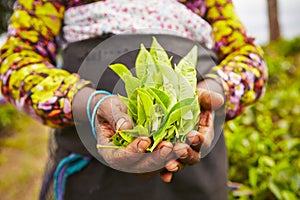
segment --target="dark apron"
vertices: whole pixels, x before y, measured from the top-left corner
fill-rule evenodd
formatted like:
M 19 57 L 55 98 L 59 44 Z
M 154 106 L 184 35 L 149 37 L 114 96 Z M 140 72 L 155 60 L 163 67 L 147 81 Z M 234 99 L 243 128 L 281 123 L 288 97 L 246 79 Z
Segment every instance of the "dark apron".
M 190 200 L 194 199 L 213 200 L 220 200 L 227 199 L 227 194 L 228 190 L 227 185 L 227 159 L 226 148 L 223 133 L 215 141 L 216 144 L 210 153 L 197 164 L 192 166 L 188 166 L 183 170 L 174 174 L 173 181 L 169 184 L 163 183 L 158 175 L 147 180 L 144 180 L 132 174 L 118 171 L 106 166 L 97 160 L 93 158 L 88 165 L 80 172 L 72 175 L 67 179 L 65 195 L 65 199 L 69 200 L 81 200 L 86 199 L 90 200 L 109 199 L 121 199 L 166 200 L 170 199 L 175 200 Z M 54 139 L 57 146 L 54 155 L 56 162 L 71 153 L 75 153 L 83 155 L 91 155 L 91 152 L 87 151 L 76 131 L 75 127 L 55 129 Z M 71 72 L 78 72 L 79 68 L 88 54 L 93 49 L 111 35 L 95 38 L 69 44 L 67 48 L 63 50 L 63 65 L 65 69 Z M 113 62 L 117 63 L 121 62 L 128 66 L 133 66 L 138 50 L 131 51 L 129 47 L 134 43 L 139 43 L 142 41 L 150 42 L 151 37 L 138 36 L 130 36 L 126 39 L 127 43 L 116 43 L 111 45 L 119 45 L 119 52 L 124 55 L 117 57 L 114 54 L 117 48 L 107 49 L 103 49 L 102 53 L 106 53 L 108 58 L 115 58 Z M 157 38 L 164 48 L 166 44 L 171 44 L 167 49 L 179 49 L 187 53 L 194 41 L 187 40 L 183 38 L 160 35 Z M 102 89 L 112 91 L 120 78 L 110 70 L 105 70 L 100 80 L 92 80 L 94 86 L 98 89 Z M 200 81 L 204 75 L 210 72 L 212 67 L 211 59 L 216 57 L 212 51 L 208 55 L 200 50 L 199 53 L 199 60 L 202 68 L 198 70 L 198 81 Z M 173 60 L 176 64 L 180 58 L 177 53 L 167 52 L 175 58 Z M 82 77 L 88 79 L 83 72 Z M 101 62 L 110 62 L 109 59 Z M 106 59 L 100 54 L 102 59 Z M 128 52 L 125 52 L 127 48 Z

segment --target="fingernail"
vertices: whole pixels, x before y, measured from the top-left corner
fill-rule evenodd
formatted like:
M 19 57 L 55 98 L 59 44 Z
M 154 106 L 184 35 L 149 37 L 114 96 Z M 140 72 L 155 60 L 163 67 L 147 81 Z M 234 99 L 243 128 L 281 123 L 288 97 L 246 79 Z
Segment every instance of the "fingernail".
M 177 170 L 179 169 L 177 163 L 173 162 L 170 163 L 172 164 L 167 164 L 169 165 L 165 167 L 170 171 L 173 172 L 179 171 Z
M 148 148 L 149 144 L 149 143 L 147 140 L 143 140 L 143 139 L 139 141 L 137 145 L 138 149 L 138 152 L 143 152 Z
M 197 132 L 195 131 L 190 132 L 187 136 L 187 139 L 189 143 L 190 144 L 191 144 L 196 140 L 197 140 L 196 136 L 197 138 Z
M 180 148 L 182 149 L 177 149 L 176 151 L 176 155 L 179 156 L 180 159 L 184 159 L 188 157 L 188 152 L 186 148 Z
M 191 145 L 194 146 L 199 145 L 201 142 L 200 137 L 196 135 L 189 141 L 191 141 Z
M 194 131 L 188 135 L 187 138 L 190 144 L 190 145 L 195 146 L 199 145 L 201 143 L 205 140 L 204 139 L 202 135 L 201 136 L 199 135 L 198 134 L 196 131 Z
M 171 148 L 167 146 L 163 146 L 159 151 L 160 156 L 161 158 L 165 158 L 172 152 L 172 148 Z
M 117 121 L 116 126 L 116 128 L 117 130 L 121 128 L 120 127 L 127 121 L 123 118 L 121 118 Z

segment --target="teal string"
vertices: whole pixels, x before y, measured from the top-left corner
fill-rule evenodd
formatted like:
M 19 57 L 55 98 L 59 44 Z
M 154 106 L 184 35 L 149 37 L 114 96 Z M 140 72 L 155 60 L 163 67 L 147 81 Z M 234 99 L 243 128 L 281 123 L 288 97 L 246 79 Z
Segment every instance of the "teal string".
M 111 93 L 107 91 L 103 90 L 97 90 L 93 92 L 89 97 L 87 104 L 87 114 L 89 122 L 91 122 L 91 114 L 90 112 L 92 99 L 93 99 L 95 95 L 100 94 L 112 95 L 111 94 Z
M 96 104 L 94 108 L 92 113 L 92 117 L 90 121 L 91 126 L 92 128 L 92 132 L 97 142 L 97 136 L 96 132 L 95 123 L 96 113 L 100 105 L 108 98 L 114 95 L 109 94 L 111 95 L 108 95 L 100 99 Z
M 60 161 L 58 165 L 54 174 L 54 194 L 56 199 L 58 200 L 62 200 L 65 190 L 65 186 L 67 178 L 71 175 L 83 169 L 89 162 L 90 158 L 86 157 L 76 154 L 73 153 L 66 157 Z M 63 167 L 66 167 L 65 171 L 63 172 Z M 60 180 L 60 176 L 62 176 L 62 180 Z
M 88 119 L 90 123 L 92 130 L 93 135 L 96 140 L 97 140 L 97 136 L 95 127 L 94 123 L 96 115 L 97 110 L 103 101 L 113 95 L 109 92 L 104 90 L 96 90 L 90 95 L 87 104 L 87 113 Z M 91 113 L 90 113 L 92 100 L 96 94 L 105 94 L 108 96 L 105 96 L 97 102 L 93 109 L 92 116 Z

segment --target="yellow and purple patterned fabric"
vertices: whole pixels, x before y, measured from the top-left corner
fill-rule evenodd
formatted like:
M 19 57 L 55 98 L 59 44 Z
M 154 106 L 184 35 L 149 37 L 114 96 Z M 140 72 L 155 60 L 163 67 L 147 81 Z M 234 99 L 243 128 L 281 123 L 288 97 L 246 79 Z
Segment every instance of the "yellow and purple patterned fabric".
M 65 11 L 69 8 L 86 4 L 95 1 L 87 0 L 18 0 L 10 22 L 7 41 L 2 47 L 0 53 L 0 85 L 3 96 L 20 110 L 47 125 L 54 127 L 68 126 L 73 124 L 72 109 L 72 101 L 77 91 L 90 83 L 80 78 L 78 74 L 72 74 L 56 67 L 56 56 L 60 46 L 58 39 L 62 29 Z M 192 11 L 209 22 L 212 28 L 216 52 L 222 60 L 219 65 L 215 67 L 217 74 L 221 78 L 226 96 L 227 119 L 231 119 L 239 115 L 247 105 L 251 104 L 262 95 L 266 78 L 266 67 L 263 60 L 263 52 L 254 42 L 253 38 L 247 36 L 243 26 L 234 12 L 234 7 L 231 0 L 177 0 Z

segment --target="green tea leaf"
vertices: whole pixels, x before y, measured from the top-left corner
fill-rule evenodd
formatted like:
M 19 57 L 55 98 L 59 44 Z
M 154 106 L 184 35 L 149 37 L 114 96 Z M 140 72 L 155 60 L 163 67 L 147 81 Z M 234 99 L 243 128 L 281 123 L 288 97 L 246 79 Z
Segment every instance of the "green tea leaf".
M 175 137 L 176 133 L 176 128 L 177 130 L 176 126 L 172 125 L 169 129 L 166 130 L 167 133 L 165 137 L 163 138 L 166 140 L 170 141 Z
M 133 121 L 136 122 L 137 120 L 137 115 L 138 115 L 137 111 L 137 107 L 136 105 L 138 104 L 134 103 L 137 101 L 129 100 L 128 105 L 127 107 L 131 117 L 132 117 Z
M 190 84 L 184 76 L 178 73 L 177 73 L 179 84 L 179 88 L 178 101 L 180 101 L 186 98 L 191 98 L 195 97 L 195 89 L 192 88 Z
M 149 136 L 148 130 L 144 127 L 140 125 L 135 126 L 133 129 L 123 130 L 122 130 L 118 132 L 123 139 L 124 139 L 130 143 L 131 142 L 136 138 L 140 136 Z
M 138 116 L 137 120 L 137 124 L 139 124 L 143 125 L 146 121 L 146 116 L 144 108 L 144 106 L 141 99 L 139 95 L 137 95 L 137 114 L 138 114 L 137 118 Z
M 127 146 L 129 143 L 125 140 L 118 134 L 114 134 L 109 140 L 116 146 Z
M 134 90 L 140 86 L 140 80 L 133 76 L 132 74 L 125 65 L 118 63 L 117 64 L 113 64 L 108 67 L 111 69 L 124 81 L 125 87 L 126 92 L 128 97 L 130 97 L 134 91 Z
M 167 53 L 163 48 L 157 41 L 155 37 L 153 37 L 152 43 L 150 49 L 150 53 L 152 56 L 152 57 L 156 63 L 156 65 L 159 69 L 159 63 L 165 63 L 167 66 L 172 67 L 171 60 L 169 58 Z
M 175 87 L 178 86 L 178 79 L 176 74 L 174 70 L 167 65 L 166 63 L 162 62 L 160 62 L 158 61 L 159 70 L 162 71 L 163 77 L 163 84 L 171 84 Z
M 148 88 L 147 91 L 152 95 L 150 96 L 154 97 L 155 101 L 162 106 L 165 111 L 169 108 L 170 102 L 170 96 L 165 92 L 161 90 L 154 88 Z
M 184 136 L 185 135 L 191 131 L 194 130 L 196 122 L 195 124 L 194 120 L 183 120 L 181 124 L 179 130 L 178 128 L 178 133 L 180 136 Z
M 168 94 L 168 95 L 170 99 L 170 106 L 172 106 L 177 102 L 179 94 L 179 81 L 177 75 L 173 69 L 168 66 L 164 63 L 161 63 L 159 66 L 160 71 L 161 69 L 162 75 L 163 85 L 160 87 L 158 89 L 163 91 Z
M 177 91 L 172 84 L 164 84 L 162 87 L 158 88 L 160 90 L 166 93 L 167 95 L 168 93 L 169 101 L 169 106 L 168 106 L 169 108 L 175 105 L 177 101 L 178 86 L 177 89 Z
M 133 129 L 131 130 L 127 130 L 119 131 L 120 136 L 129 144 L 130 143 L 136 138 L 138 137 L 138 133 L 134 132 L 135 130 Z
M 141 85 L 150 85 L 154 84 L 155 76 L 156 73 L 157 75 L 157 71 L 155 63 L 150 53 L 145 47 L 142 43 L 141 46 L 141 47 L 136 59 L 135 67 L 136 73 L 138 79 L 141 80 Z
M 118 96 L 127 107 L 129 106 L 129 98 L 128 97 L 124 97 L 124 96 L 118 94 Z
M 197 74 L 196 69 L 198 56 L 197 51 L 198 53 L 198 47 L 196 46 L 194 46 L 186 56 L 182 58 L 178 64 L 179 65 L 175 65 L 175 71 L 180 74 L 181 74 L 187 79 L 190 84 L 192 88 L 196 88 L 197 80 L 196 78 Z
M 137 109 L 137 90 L 135 90 L 132 94 L 129 99 L 128 106 L 129 113 L 132 115 L 130 115 L 134 123 L 136 123 L 137 119 L 138 112 Z
M 139 99 L 141 103 L 141 106 L 144 106 L 140 109 L 143 109 L 145 114 L 146 120 L 150 118 L 150 109 L 152 108 L 153 104 L 153 99 L 150 95 L 145 89 L 141 88 L 137 89 L 137 94 L 138 92 Z
M 128 82 L 130 84 L 125 84 L 125 89 L 128 97 L 130 97 L 139 86 L 140 84 L 140 80 L 139 80 L 136 78 L 132 76 L 128 75 L 124 75 L 124 82 Z
M 151 107 L 153 108 L 150 108 L 150 131 L 149 131 L 151 135 L 157 131 L 160 128 L 166 114 L 166 110 L 163 108 L 161 104 L 156 104 Z
M 139 53 L 138 53 L 135 64 L 136 75 L 138 79 L 140 79 L 144 77 L 147 73 L 147 69 L 146 67 L 148 63 L 147 62 L 149 56 L 148 53 L 147 49 L 145 48 L 143 44 L 141 44 Z
M 194 117 L 194 115 L 192 111 L 190 109 L 189 111 L 181 116 L 182 119 L 185 120 L 192 120 Z
M 192 98 L 187 98 L 189 99 L 185 99 L 177 103 L 174 107 L 176 107 L 176 109 L 169 112 L 170 114 L 168 120 L 168 124 L 171 124 L 175 122 L 175 121 L 179 121 L 182 117 L 184 115 L 192 110 L 194 106 L 193 103 L 194 99 Z
M 127 74 L 131 75 L 132 77 L 132 74 L 128 68 L 123 64 L 119 63 L 115 64 L 113 64 L 109 65 L 109 68 L 113 70 L 123 81 L 125 81 L 124 79 L 124 75 Z M 126 81 L 125 84 L 127 84 Z
M 171 124 L 179 120 L 180 120 L 181 116 L 182 113 L 186 113 L 187 112 L 191 109 L 194 99 L 192 98 L 187 98 L 189 99 L 185 99 L 175 104 L 170 110 L 166 117 L 161 129 L 153 135 L 153 138 L 154 142 L 152 146 L 152 147 L 148 150 L 153 151 L 157 145 L 161 142 L 166 135 L 167 135 L 166 130 Z

